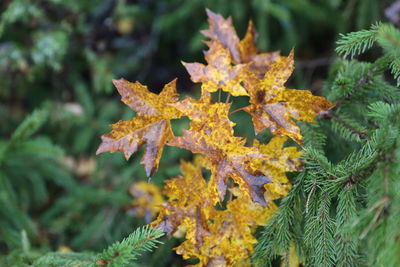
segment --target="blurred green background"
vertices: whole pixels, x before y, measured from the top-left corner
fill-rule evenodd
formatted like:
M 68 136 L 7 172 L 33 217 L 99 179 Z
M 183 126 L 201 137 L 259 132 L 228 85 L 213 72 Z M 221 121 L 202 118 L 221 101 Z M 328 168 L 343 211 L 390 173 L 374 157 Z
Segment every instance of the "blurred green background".
M 160 91 L 165 83 L 178 76 L 178 89 L 181 94 L 197 94 L 198 86 L 193 84 L 180 62 L 204 62 L 201 51 L 205 48 L 200 30 L 208 28 L 205 7 L 226 16 L 231 15 L 240 37 L 245 33 L 248 19 L 253 18 L 259 34 L 258 44 L 262 52 L 279 50 L 286 56 L 291 49 L 295 48 L 296 70 L 288 85 L 294 88 L 307 88 L 319 95 L 330 64 L 335 58 L 334 49 L 338 34 L 366 28 L 377 21 L 386 21 L 385 11 L 393 2 L 382 0 L 184 0 L 140 0 L 136 1 L 100 0 L 83 1 L 75 0 L 2 0 L 0 4 L 0 254 L 8 254 L 29 249 L 30 253 L 41 253 L 65 246 L 75 251 L 99 251 L 114 241 L 119 240 L 140 225 L 146 224 L 144 219 L 132 216 L 127 208 L 134 198 L 129 193 L 129 186 L 136 181 L 146 180 L 143 166 L 139 164 L 141 152 L 137 153 L 127 162 L 120 153 L 95 155 L 101 135 L 109 131 L 109 124 L 132 117 L 134 113 L 122 103 L 111 82 L 114 78 L 124 78 L 131 81 L 138 80 L 156 92 Z M 179 173 L 179 158 L 189 158 L 191 153 L 169 147 L 165 151 L 158 171 L 153 179 L 154 183 L 161 185 L 164 179 L 171 178 Z M 178 242 L 165 239 L 165 243 L 153 255 L 142 257 L 141 266 L 183 266 L 183 261 L 171 250 Z M 247 127 L 238 134 L 251 135 Z

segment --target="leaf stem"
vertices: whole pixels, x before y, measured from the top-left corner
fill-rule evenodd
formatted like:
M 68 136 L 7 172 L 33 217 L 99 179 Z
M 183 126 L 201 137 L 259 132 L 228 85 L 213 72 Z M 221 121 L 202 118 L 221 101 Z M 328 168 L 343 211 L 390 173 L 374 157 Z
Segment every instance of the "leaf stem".
M 230 99 L 231 95 L 232 94 L 228 93 L 225 103 L 228 104 Z
M 235 110 L 234 110 L 227 115 L 231 115 L 239 111 L 244 110 L 246 110 L 244 109 L 248 106 L 244 107 L 242 107 Z

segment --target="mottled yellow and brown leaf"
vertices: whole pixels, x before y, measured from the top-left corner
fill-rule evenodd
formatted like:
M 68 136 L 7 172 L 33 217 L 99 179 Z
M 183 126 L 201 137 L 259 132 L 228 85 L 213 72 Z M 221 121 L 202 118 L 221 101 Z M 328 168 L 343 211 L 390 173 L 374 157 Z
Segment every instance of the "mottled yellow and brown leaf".
M 175 178 L 165 181 L 166 185 L 163 192 L 169 198 L 168 202 L 162 204 L 160 213 L 157 219 L 151 225 L 161 227 L 169 236 L 175 233 L 181 225 L 185 225 L 189 228 L 194 228 L 199 231 L 205 227 L 204 225 L 213 212 L 215 203 L 208 197 L 208 186 L 201 172 L 201 168 L 190 163 L 181 161 L 181 170 L 184 176 L 179 176 Z M 193 242 L 200 242 L 204 233 L 200 232 L 193 237 Z M 199 209 L 202 209 L 201 213 Z
M 256 163 L 257 164 L 256 168 L 271 179 L 271 183 L 265 184 L 264 186 L 266 190 L 263 197 L 270 203 L 273 200 L 286 196 L 291 187 L 291 185 L 286 175 L 286 172 L 291 172 L 300 171 L 302 168 L 302 163 L 300 159 L 303 153 L 295 147 L 284 147 L 284 143 L 287 141 L 287 137 L 275 136 L 270 141 L 268 144 L 261 144 L 255 139 L 254 146 L 258 148 L 261 153 L 270 155 L 270 160 Z
M 165 144 L 174 137 L 171 128 L 170 120 L 181 117 L 181 113 L 169 104 L 176 102 L 178 95 L 176 91 L 176 79 L 166 85 L 161 93 L 158 95 L 148 91 L 147 87 L 138 82 L 134 83 L 121 79 L 113 81 L 118 91 L 122 97 L 122 101 L 137 112 L 137 116 L 127 121 L 120 121 L 111 125 L 112 131 L 102 136 L 102 141 L 96 153 L 99 154 L 105 152 L 122 152 L 128 160 L 132 154 L 136 152 L 141 145 L 146 144 L 146 148 L 141 163 L 144 164 L 147 176 L 149 177 L 154 173 L 158 166 Z
M 236 32 L 235 28 L 233 26 L 231 17 L 228 17 L 228 19 L 224 19 L 220 14 L 217 14 L 206 8 L 206 12 L 208 16 L 208 20 L 210 28 L 206 30 L 202 30 L 201 33 L 212 40 L 220 42 L 223 46 L 227 48 L 232 56 L 233 60 L 237 63 L 241 62 L 240 58 L 239 47 L 239 39 Z
M 147 115 L 158 116 L 162 116 L 167 119 L 172 119 L 179 118 L 181 114 L 174 108 L 166 104 L 175 103 L 178 99 L 178 94 L 176 90 L 176 79 L 165 85 L 163 89 L 159 95 L 153 93 L 148 90 L 147 86 L 143 85 L 139 82 L 132 83 L 123 79 L 113 80 L 113 82 L 121 96 L 121 101 L 137 112 L 138 115 L 143 116 Z
M 253 59 L 251 58 L 256 55 L 258 51 L 258 46 L 257 48 L 256 41 L 257 35 L 256 30 L 252 21 L 250 20 L 248 24 L 248 27 L 244 38 L 239 42 L 238 46 L 239 50 L 240 58 L 239 62 L 249 62 Z
M 263 154 L 254 147 L 246 147 L 244 138 L 235 137 L 233 134 L 232 123 L 215 115 L 211 117 L 200 127 L 198 123 L 192 123 L 190 130 L 184 130 L 183 136 L 174 138 L 167 144 L 190 150 L 194 153 L 204 154 L 211 163 L 212 176 L 210 182 L 214 191 L 215 201 L 223 201 L 226 192 L 228 179 L 231 178 L 238 184 L 240 188 L 250 196 L 253 200 L 262 204 L 267 205 L 264 199 L 264 189 L 263 185 L 271 181 L 269 178 L 262 174 L 254 167 L 256 162 L 260 160 L 269 160 L 268 155 Z
M 210 49 L 204 53 L 208 65 L 204 65 L 200 63 L 187 63 L 183 62 L 183 64 L 189 73 L 193 82 L 202 82 L 202 89 L 209 92 L 214 92 L 220 89 L 230 93 L 235 96 L 248 95 L 246 91 L 241 84 L 247 66 L 243 64 L 238 64 L 232 67 L 231 60 L 231 56 L 227 48 L 224 47 L 221 43 L 214 41 L 207 43 Z
M 229 121 L 229 110 L 232 104 L 228 103 L 223 103 L 219 102 L 215 103 L 210 102 L 210 100 L 206 98 L 202 98 L 198 100 L 194 99 L 190 97 L 187 97 L 183 100 L 170 105 L 178 110 L 192 121 L 203 123 L 208 123 L 206 122 L 215 116 L 217 116 L 219 119 Z
M 131 185 L 129 189 L 130 194 L 135 198 L 130 206 L 128 211 L 129 213 L 139 217 L 144 217 L 147 223 L 148 223 L 156 216 L 160 209 L 160 205 L 162 204 L 164 200 L 162 196 L 160 188 L 156 184 L 148 183 L 143 181 L 139 181 Z
M 334 106 L 334 105 L 323 97 L 312 95 L 310 91 L 304 90 L 300 90 L 286 89 L 284 85 L 290 76 L 293 70 L 293 52 L 291 52 L 287 58 L 281 57 L 275 62 L 271 64 L 265 76 L 261 79 L 254 75 L 248 75 L 245 85 L 250 95 L 250 106 L 244 109 L 252 115 L 253 122 L 256 134 L 267 128 L 275 135 L 288 136 L 300 144 L 302 144 L 302 137 L 299 129 L 294 120 L 313 122 L 315 116 L 325 112 Z
M 184 230 L 186 239 L 182 244 L 175 249 L 178 254 L 182 255 L 184 259 L 199 258 L 199 263 L 195 266 L 232 266 L 236 264 L 243 266 L 250 266 L 249 257 L 253 250 L 253 246 L 257 241 L 252 234 L 256 226 L 265 224 L 277 208 L 273 203 L 268 208 L 253 202 L 249 196 L 242 193 L 237 187 L 229 189 L 236 197 L 233 201 L 229 202 L 225 210 L 216 209 L 210 189 L 211 183 L 206 183 L 201 174 L 201 165 L 197 166 L 189 163 L 182 162 L 182 171 L 184 175 L 167 181 L 167 185 L 164 193 L 169 197 L 169 201 L 163 204 L 158 219 L 151 224 L 155 226 L 160 227 L 170 234 Z
M 210 25 L 209 29 L 201 31 L 204 35 L 214 41 L 218 41 L 231 52 L 230 53 L 235 64 L 247 64 L 249 70 L 260 77 L 263 77 L 269 67 L 269 65 L 280 57 L 279 51 L 268 53 L 257 54 L 258 48 L 256 44 L 257 34 L 253 23 L 250 19 L 247 30 L 244 38 L 240 41 L 232 22 L 231 16 L 227 19 L 225 19 L 219 14 L 214 13 L 207 9 L 208 20 Z

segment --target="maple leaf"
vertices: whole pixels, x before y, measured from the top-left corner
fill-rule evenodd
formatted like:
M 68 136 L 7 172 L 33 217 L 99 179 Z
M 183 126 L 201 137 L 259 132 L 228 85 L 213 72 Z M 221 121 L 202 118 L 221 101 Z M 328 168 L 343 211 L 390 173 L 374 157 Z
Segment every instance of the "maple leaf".
M 111 125 L 112 131 L 102 136 L 102 141 L 96 153 L 122 151 L 127 159 L 144 143 L 146 147 L 141 163 L 145 165 L 146 172 L 149 177 L 157 168 L 165 144 L 190 150 L 196 154 L 194 164 L 181 162 L 182 175 L 167 181 L 163 193 L 170 199 L 159 206 L 160 210 L 158 218 L 150 224 L 161 228 L 169 235 L 185 235 L 186 239 L 176 250 L 184 259 L 199 258 L 199 266 L 250 266 L 249 257 L 257 240 L 253 237 L 254 227 L 265 224 L 277 207 L 273 201 L 286 195 L 291 186 L 285 173 L 301 170 L 301 152 L 293 147 L 283 147 L 288 137 L 301 144 L 302 137 L 294 120 L 313 121 L 314 116 L 330 109 L 334 105 L 322 97 L 314 96 L 308 91 L 286 89 L 284 85 L 293 71 L 293 52 L 287 57 L 280 56 L 278 52 L 258 54 L 254 24 L 250 21 L 244 38 L 239 40 L 230 18 L 225 19 L 220 15 L 207 10 L 211 27 L 202 33 L 212 40 L 207 43 L 209 50 L 204 53 L 207 65 L 199 63 L 183 63 L 190 74 L 193 81 L 202 83 L 201 99 L 197 100 L 189 97 L 178 102 L 175 80 L 166 85 L 159 95 L 149 92 L 146 86 L 121 80 L 113 80 L 122 97 L 122 101 L 136 111 L 137 116 L 127 121 L 120 121 Z M 242 109 L 251 114 L 256 134 L 268 127 L 276 136 L 267 144 L 261 144 L 255 139 L 253 146 L 246 146 L 247 139 L 234 136 L 233 123 L 229 118 L 230 96 L 250 95 L 250 105 Z M 154 190 L 138 185 L 131 188 L 132 194 L 138 197 L 133 207 L 137 213 L 155 213 L 157 208 L 151 208 L 161 201 Z M 191 121 L 189 130 L 183 130 L 183 136 L 174 137 L 169 120 L 187 116 Z M 230 93 L 225 103 L 212 103 L 211 93 L 220 89 Z M 202 168 L 211 169 L 211 176 L 207 181 L 202 175 Z M 224 202 L 226 192 L 230 192 L 230 199 Z M 226 209 L 217 209 L 216 205 Z
M 210 28 L 206 30 L 202 30 L 201 33 L 205 36 L 211 39 L 220 42 L 224 46 L 229 49 L 233 59 L 237 62 L 240 62 L 239 39 L 233 26 L 231 16 L 225 19 L 219 14 L 217 14 L 206 8 L 206 12 L 208 16 L 208 21 L 210 25 Z
M 200 263 L 196 266 L 232 266 L 236 264 L 240 266 L 250 266 L 249 257 L 253 251 L 253 246 L 257 242 L 256 238 L 252 235 L 255 227 L 259 225 L 264 225 L 271 216 L 276 208 L 266 208 L 254 202 L 248 197 L 236 194 L 237 198 L 227 204 L 226 210 L 214 210 L 213 216 L 209 217 L 206 230 L 202 234 L 201 244 L 197 243 L 197 240 L 191 238 L 195 232 L 193 227 L 195 223 L 187 226 L 186 234 L 187 240 L 175 249 L 177 253 L 182 255 L 184 259 L 193 258 L 198 258 Z
M 199 213 L 199 208 L 209 208 L 203 212 L 207 217 L 211 216 L 210 212 L 212 212 L 214 204 L 211 199 L 207 197 L 208 187 L 206 182 L 201 173 L 201 168 L 185 161 L 181 161 L 181 170 L 184 176 L 179 176 L 175 178 L 165 181 L 166 185 L 163 191 L 164 194 L 169 197 L 169 201 L 162 204 L 159 216 L 151 225 L 159 227 L 170 236 L 178 230 L 179 226 L 193 223 L 195 224 L 190 227 L 199 228 L 197 236 L 193 237 L 195 242 L 201 242 L 202 235 L 204 234 L 204 222 L 196 223 L 196 219 L 202 221 L 201 218 L 202 214 Z M 202 220 L 206 220 L 209 218 L 205 218 Z
M 271 64 L 267 72 L 263 78 L 260 78 L 255 75 L 248 75 L 245 85 L 250 95 L 250 103 L 252 104 L 244 109 L 252 116 L 254 126 L 256 134 L 268 127 L 273 134 L 279 135 L 288 136 L 300 144 L 302 144 L 302 138 L 299 128 L 292 119 L 303 121 L 314 122 L 314 117 L 319 114 L 323 113 L 334 106 L 334 105 L 323 97 L 312 95 L 310 91 L 302 90 L 287 89 L 283 86 L 290 76 L 293 70 L 293 50 L 288 57 L 281 57 Z
M 253 253 L 253 246 L 257 243 L 257 239 L 252 235 L 256 226 L 264 225 L 277 209 L 274 204 L 267 208 L 257 203 L 253 202 L 249 197 L 236 187 L 230 189 L 231 193 L 237 197 L 233 200 L 228 202 L 226 209 L 216 213 L 213 219 L 213 223 L 209 223 L 209 229 L 210 235 L 204 238 L 204 243 L 203 254 L 209 253 L 214 256 L 213 259 L 217 259 L 224 264 L 219 266 L 233 266 L 236 262 L 240 266 L 250 266 L 249 256 Z
M 271 183 L 265 184 L 264 186 L 265 190 L 264 197 L 269 203 L 273 200 L 286 196 L 291 188 L 291 185 L 286 175 L 287 172 L 291 172 L 300 171 L 302 168 L 302 163 L 300 159 L 303 153 L 295 147 L 283 147 L 288 138 L 280 136 L 275 136 L 270 140 L 268 144 L 261 144 L 255 139 L 253 146 L 257 147 L 262 154 L 267 154 L 272 158 L 268 161 L 257 162 L 256 168 L 271 179 Z
M 201 173 L 201 165 L 195 165 L 190 163 L 180 162 L 183 175 L 166 181 L 165 194 L 169 197 L 169 201 L 163 204 L 158 219 L 152 222 L 152 226 L 160 227 L 170 235 L 182 229 L 186 234 L 186 240 L 174 250 L 185 258 L 199 258 L 198 266 L 231 266 L 236 263 L 240 262 L 242 266 L 249 266 L 248 258 L 253 249 L 256 240 L 252 235 L 255 226 L 264 224 L 277 208 L 273 204 L 269 209 L 254 202 L 237 188 L 230 189 L 237 198 L 228 204 L 226 210 L 217 210 L 212 199 L 212 185 L 206 182 Z
M 183 114 L 189 118 L 192 122 L 196 122 L 204 126 L 209 120 L 213 120 L 213 117 L 215 117 L 219 120 L 227 122 L 229 125 L 234 126 L 235 124 L 231 122 L 228 116 L 231 105 L 230 103 L 222 103 L 220 102 L 212 103 L 210 95 L 204 95 L 198 100 L 194 99 L 190 97 L 186 97 L 184 100 L 171 104 L 170 105 L 178 110 Z
M 269 178 L 259 173 L 259 171 L 253 167 L 256 161 L 269 159 L 268 155 L 261 154 L 256 147 L 245 147 L 245 138 L 234 137 L 232 127 L 234 124 L 229 120 L 228 115 L 227 108 L 229 104 L 218 103 L 209 105 L 208 111 L 213 113 L 208 113 L 203 109 L 199 109 L 199 114 L 193 114 L 192 105 L 205 105 L 199 101 L 197 102 L 193 100 L 187 99 L 184 104 L 180 103 L 174 104 L 183 114 L 187 115 L 191 118 L 203 118 L 202 123 L 192 122 L 189 130 L 183 130 L 183 136 L 179 137 L 175 137 L 167 144 L 190 150 L 194 153 L 199 153 L 204 155 L 210 160 L 212 173 L 211 182 L 213 185 L 216 193 L 216 197 L 219 201 L 223 201 L 226 191 L 226 186 L 229 176 L 245 191 L 251 196 L 253 200 L 262 204 L 266 205 L 263 195 L 264 191 L 263 184 L 270 182 Z
M 129 213 L 139 217 L 145 217 L 146 222 L 150 222 L 153 217 L 159 212 L 159 207 L 163 202 L 164 200 L 162 196 L 161 191 L 158 186 L 153 184 L 142 181 L 140 181 L 131 185 L 129 189 L 130 194 L 136 199 L 131 203 L 128 211 Z
M 112 80 L 115 86 L 122 97 L 122 101 L 137 112 L 137 116 L 127 121 L 120 121 L 111 125 L 112 131 L 106 134 L 101 137 L 102 141 L 96 153 L 97 154 L 105 152 L 123 152 L 127 160 L 132 154 L 136 152 L 141 145 L 146 144 L 146 148 L 141 163 L 145 165 L 146 174 L 150 178 L 157 168 L 162 154 L 163 148 L 167 142 L 173 138 L 173 134 L 171 128 L 170 120 L 181 117 L 181 113 L 169 104 L 176 102 L 178 97 L 176 90 L 176 79 L 167 84 L 159 95 L 153 93 L 148 91 L 147 87 L 138 82 L 132 83 L 120 78 L 120 80 Z
M 257 34 L 253 23 L 250 19 L 245 36 L 242 40 L 240 40 L 232 23 L 232 18 L 225 19 L 219 14 L 214 13 L 206 8 L 206 10 L 210 27 L 209 29 L 201 31 L 203 35 L 211 39 L 211 40 L 220 42 L 222 45 L 228 49 L 233 59 L 234 63 L 241 64 L 249 63 L 249 69 L 256 74 L 261 77 L 266 73 L 270 64 L 280 57 L 280 53 L 279 51 L 268 53 L 257 54 L 258 48 L 256 44 Z
M 244 79 L 242 78 L 246 65 L 242 64 L 238 64 L 234 66 L 231 65 L 231 57 L 229 51 L 220 43 L 215 41 L 213 42 L 208 42 L 210 49 L 204 53 L 208 65 L 207 66 L 200 63 L 188 63 L 182 62 L 189 73 L 193 82 L 202 82 L 202 89 L 209 92 L 214 92 L 221 88 L 221 89 L 230 93 L 235 96 L 248 95 L 246 91 L 240 83 Z

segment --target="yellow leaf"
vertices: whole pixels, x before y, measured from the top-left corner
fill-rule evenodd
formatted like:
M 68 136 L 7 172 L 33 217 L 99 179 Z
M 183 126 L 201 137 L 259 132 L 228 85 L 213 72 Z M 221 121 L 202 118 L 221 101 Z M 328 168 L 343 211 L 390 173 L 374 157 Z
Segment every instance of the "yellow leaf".
M 284 255 L 281 263 L 281 267 L 299 267 L 301 263 L 296 251 L 295 244 L 292 242 L 290 246 L 288 254 Z
M 302 145 L 302 138 L 299 128 L 293 119 L 304 121 L 313 122 L 316 115 L 321 114 L 333 107 L 334 105 L 323 97 L 311 95 L 311 91 L 287 89 L 283 86 L 290 76 L 293 70 L 293 50 L 287 58 L 281 57 L 275 62 L 271 64 L 265 76 L 261 79 L 255 75 L 247 75 L 246 88 L 250 95 L 250 105 L 244 109 L 252 115 L 253 122 L 256 134 L 267 128 L 275 135 L 287 136 Z
M 188 163 L 182 162 L 182 171 L 184 175 L 167 181 L 164 193 L 169 197 L 169 201 L 163 204 L 158 218 L 151 224 L 161 228 L 170 235 L 184 229 L 186 240 L 174 250 L 185 259 L 198 258 L 200 262 L 195 266 L 232 266 L 240 263 L 240 266 L 250 266 L 249 257 L 253 251 L 253 247 L 257 240 L 252 236 L 256 226 L 265 224 L 272 215 L 276 207 L 273 203 L 268 208 L 252 201 L 250 197 L 237 188 L 230 189 L 236 198 L 228 203 L 225 210 L 216 209 L 214 204 L 211 182 L 207 183 L 201 174 L 201 165 L 195 165 Z M 198 160 L 198 164 L 206 161 Z
M 219 42 L 214 41 L 206 44 L 208 44 L 210 48 L 205 54 L 205 58 L 208 64 L 207 66 L 200 63 L 187 63 L 183 62 L 183 64 L 189 73 L 193 82 L 202 82 L 202 89 L 209 92 L 214 92 L 220 89 L 230 93 L 235 96 L 248 95 L 246 91 L 241 84 L 247 66 L 243 64 L 238 64 L 234 66 L 231 65 L 231 57 L 229 51 Z
M 148 91 L 147 87 L 137 82 L 135 84 L 122 79 L 113 81 L 118 91 L 122 97 L 122 101 L 136 111 L 138 116 L 126 121 L 120 121 L 111 125 L 112 131 L 102 136 L 102 141 L 96 153 L 99 154 L 105 152 L 123 152 L 127 160 L 134 153 L 135 153 L 142 144 L 147 144 L 146 149 L 143 157 L 141 163 L 145 165 L 146 174 L 149 178 L 157 169 L 165 144 L 174 137 L 169 120 L 179 118 L 182 114 L 169 104 L 176 102 L 178 97 L 176 90 L 176 79 L 166 85 L 161 93 L 158 95 Z
M 137 216 L 141 217 L 145 217 L 146 221 L 150 221 L 159 211 L 160 207 L 164 200 L 161 193 L 159 187 L 153 184 L 142 181 L 140 181 L 131 185 L 129 192 L 135 199 L 130 206 L 130 211 L 132 212 Z
M 213 13 L 213 12 L 207 9 L 208 20 L 210 25 L 209 29 L 202 31 L 202 34 L 214 41 L 217 41 L 229 50 L 234 63 L 239 64 L 244 64 L 249 63 L 249 70 L 258 76 L 263 77 L 272 62 L 279 58 L 279 51 L 268 53 L 257 54 L 258 50 L 256 43 L 257 34 L 253 23 L 250 19 L 244 39 L 239 40 L 235 29 L 233 26 L 231 17 L 224 19 L 221 15 Z
M 211 163 L 211 167 L 212 175 L 211 180 L 217 200 L 223 201 L 226 191 L 226 186 L 229 177 L 239 184 L 240 188 L 248 194 L 255 201 L 265 205 L 266 203 L 263 195 L 265 191 L 263 185 L 271 181 L 269 178 L 261 174 L 254 168 L 253 163 L 257 160 L 268 160 L 268 156 L 261 153 L 257 148 L 244 146 L 245 139 L 234 136 L 232 126 L 230 122 L 215 115 L 204 122 L 200 127 L 198 123 L 192 123 L 190 130 L 184 130 L 183 136 L 172 139 L 168 144 L 190 150 L 194 153 L 204 154 Z

